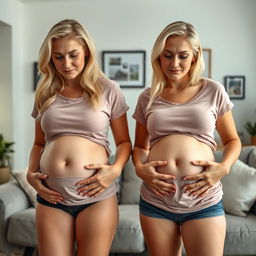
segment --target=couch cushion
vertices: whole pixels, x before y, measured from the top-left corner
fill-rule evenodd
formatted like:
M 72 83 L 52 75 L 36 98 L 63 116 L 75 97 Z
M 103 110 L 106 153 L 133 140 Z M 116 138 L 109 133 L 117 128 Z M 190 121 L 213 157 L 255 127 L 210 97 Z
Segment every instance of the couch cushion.
M 35 208 L 29 208 L 27 209 L 19 212 L 11 216 L 9 220 L 9 225 L 7 234 L 7 238 L 8 242 L 24 246 L 35 247 L 37 243 L 36 239 L 35 220 Z
M 255 146 L 245 146 L 247 147 L 242 147 L 239 157 L 239 161 L 240 160 L 245 163 L 248 164 L 249 158 L 250 153 L 255 149 Z
M 223 193 L 224 191 L 223 200 L 224 208 L 226 212 L 236 215 L 241 216 L 246 216 L 252 206 L 256 200 L 256 169 L 247 165 L 239 160 L 237 160 L 231 168 L 229 175 L 225 176 L 221 181 L 223 185 Z
M 228 255 L 232 254 L 233 255 L 255 255 L 256 253 L 256 247 L 255 243 L 256 239 L 256 216 L 252 214 L 248 214 L 248 216 L 246 217 L 240 217 L 227 214 L 226 213 L 227 229 L 225 244 L 224 253 Z
M 18 183 L 27 196 L 30 202 L 33 206 L 35 206 L 37 202 L 36 200 L 36 196 L 37 192 L 36 191 L 28 182 L 26 178 L 27 170 L 23 170 L 19 171 L 15 171 L 11 172 L 11 173 L 14 178 Z
M 115 236 L 112 244 L 111 251 L 112 252 L 122 252 L 137 253 L 142 252 L 145 250 L 145 246 L 144 242 L 143 235 L 140 224 L 139 215 L 139 206 L 130 204 L 128 205 L 119 205 L 119 222 Z
M 255 149 L 251 151 L 253 152 L 250 152 L 248 161 L 248 165 L 252 167 L 256 168 L 256 147 L 253 148 Z
M 135 169 L 133 163 L 131 159 L 129 159 L 123 171 L 122 178 L 122 186 L 120 194 L 120 203 L 125 204 L 137 204 L 139 203 L 140 193 L 140 187 L 142 182 L 140 178 L 136 175 Z

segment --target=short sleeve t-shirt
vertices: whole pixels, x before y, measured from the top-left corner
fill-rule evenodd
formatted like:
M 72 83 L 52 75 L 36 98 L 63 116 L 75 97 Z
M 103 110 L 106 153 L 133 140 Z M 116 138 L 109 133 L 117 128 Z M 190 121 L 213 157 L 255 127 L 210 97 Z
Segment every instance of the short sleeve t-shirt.
M 111 80 L 105 79 L 101 79 L 102 89 L 103 93 L 102 94 L 101 103 L 99 107 L 95 109 L 91 107 L 84 97 L 76 98 L 67 98 L 58 93 L 54 102 L 40 115 L 35 107 L 31 115 L 39 120 L 40 120 L 42 128 L 45 134 L 46 144 L 58 137 L 65 135 L 74 135 L 83 137 L 89 140 L 104 146 L 109 154 L 111 153 L 109 146 L 108 136 L 108 132 L 111 120 L 118 118 L 126 112 L 129 108 L 126 103 L 124 97 L 118 84 Z
M 207 79 L 198 93 L 190 100 L 184 103 L 174 103 L 166 100 L 159 96 L 155 99 L 151 107 L 147 109 L 150 93 L 150 88 L 146 88 L 140 95 L 137 104 L 133 117 L 138 122 L 146 126 L 149 134 L 150 148 L 159 140 L 164 136 L 174 134 L 182 134 L 191 136 L 204 143 L 210 146 L 212 150 L 216 150 L 216 143 L 214 140 L 214 131 L 216 127 L 216 121 L 218 117 L 223 115 L 227 112 L 232 109 L 233 105 L 228 96 L 223 85 L 215 81 Z

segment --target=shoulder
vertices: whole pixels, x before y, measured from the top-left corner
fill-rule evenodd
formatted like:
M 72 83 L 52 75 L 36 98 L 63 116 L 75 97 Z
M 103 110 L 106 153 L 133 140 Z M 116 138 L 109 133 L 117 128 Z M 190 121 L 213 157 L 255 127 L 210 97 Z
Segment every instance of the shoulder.
M 100 77 L 98 80 L 98 82 L 101 86 L 103 90 L 103 91 L 107 91 L 117 87 L 120 87 L 118 83 L 117 82 L 106 77 Z
M 100 85 L 102 90 L 102 94 L 106 96 L 104 97 L 111 97 L 117 95 L 121 95 L 122 93 L 120 86 L 117 82 L 108 78 L 104 77 L 103 77 L 98 80 L 98 81 Z
M 144 89 L 139 95 L 139 100 L 149 100 L 150 94 L 151 89 L 148 87 Z
M 224 85 L 217 81 L 210 79 L 205 79 L 205 83 L 206 87 L 209 91 L 215 92 L 219 92 L 221 93 L 225 92 L 225 88 Z

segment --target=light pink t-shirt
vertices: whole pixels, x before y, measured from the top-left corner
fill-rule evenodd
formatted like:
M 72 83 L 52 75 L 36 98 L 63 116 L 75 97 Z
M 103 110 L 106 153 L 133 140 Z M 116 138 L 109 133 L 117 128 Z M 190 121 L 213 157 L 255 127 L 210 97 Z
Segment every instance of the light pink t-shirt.
M 165 136 L 173 134 L 182 134 L 193 137 L 198 140 L 208 145 L 214 151 L 216 148 L 216 143 L 214 140 L 214 131 L 216 127 L 216 121 L 218 117 L 223 115 L 231 109 L 233 105 L 228 96 L 223 85 L 219 83 L 209 79 L 204 84 L 199 92 L 191 99 L 185 103 L 174 103 L 166 100 L 159 96 L 154 101 L 151 107 L 147 109 L 148 101 L 149 103 L 150 88 L 145 89 L 140 95 L 137 104 L 133 117 L 138 122 L 146 126 L 149 134 L 150 148 L 158 141 Z M 208 192 L 203 198 L 199 198 L 187 195 L 182 190 L 182 186 L 188 183 L 192 183 L 196 181 L 183 181 L 180 177 L 172 181 L 176 186 L 176 192 L 164 198 L 157 197 L 150 188 L 144 183 L 142 183 L 141 190 L 141 197 L 146 201 L 153 205 L 170 212 L 179 213 L 184 213 L 196 211 L 209 207 L 217 203 L 221 200 L 223 194 L 221 182 L 217 182 Z
M 191 99 L 185 103 L 173 103 L 164 99 L 160 96 L 155 99 L 150 109 L 146 109 L 149 101 L 150 88 L 146 88 L 140 95 L 137 104 L 133 117 L 138 122 L 146 126 L 149 134 L 150 146 L 151 147 L 160 139 L 164 136 L 174 134 L 182 134 L 191 136 L 204 143 L 210 146 L 212 150 L 216 150 L 216 143 L 214 140 L 214 131 L 216 127 L 216 121 L 218 117 L 223 115 L 231 109 L 233 105 L 228 96 L 223 85 L 212 80 L 206 80 L 200 91 Z
M 46 144 L 60 136 L 69 135 L 77 135 L 104 146 L 109 154 L 111 153 L 109 146 L 108 135 L 110 124 L 110 120 L 116 119 L 125 113 L 129 108 L 126 103 L 125 99 L 119 86 L 116 82 L 106 79 L 101 79 L 103 93 L 101 106 L 97 109 L 93 109 L 85 99 L 84 97 L 76 98 L 67 98 L 58 93 L 56 99 L 46 110 L 42 115 L 38 115 L 37 108 L 33 108 L 32 117 L 41 119 L 41 125 L 45 135 Z

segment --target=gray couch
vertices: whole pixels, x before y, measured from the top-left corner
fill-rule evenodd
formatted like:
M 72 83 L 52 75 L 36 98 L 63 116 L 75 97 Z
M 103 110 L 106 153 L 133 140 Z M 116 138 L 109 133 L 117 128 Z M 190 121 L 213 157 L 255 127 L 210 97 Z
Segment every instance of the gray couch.
M 12 250 L 17 246 L 23 246 L 28 247 L 24 254 L 29 256 L 37 244 L 35 228 L 35 210 L 26 194 L 16 180 L 0 185 L 0 252 L 7 252 Z M 139 197 L 139 190 L 141 182 L 135 175 L 133 166 L 130 159 L 125 168 L 119 181 L 119 202 L 120 220 L 112 246 L 110 256 L 147 255 L 146 249 L 140 225 L 138 205 Z M 226 213 L 227 227 L 227 231 L 225 245 L 225 255 L 256 255 L 256 205 L 255 203 L 246 217 L 240 217 Z M 241 161 L 248 163 L 248 157 L 255 148 L 249 147 L 242 150 L 240 157 Z

